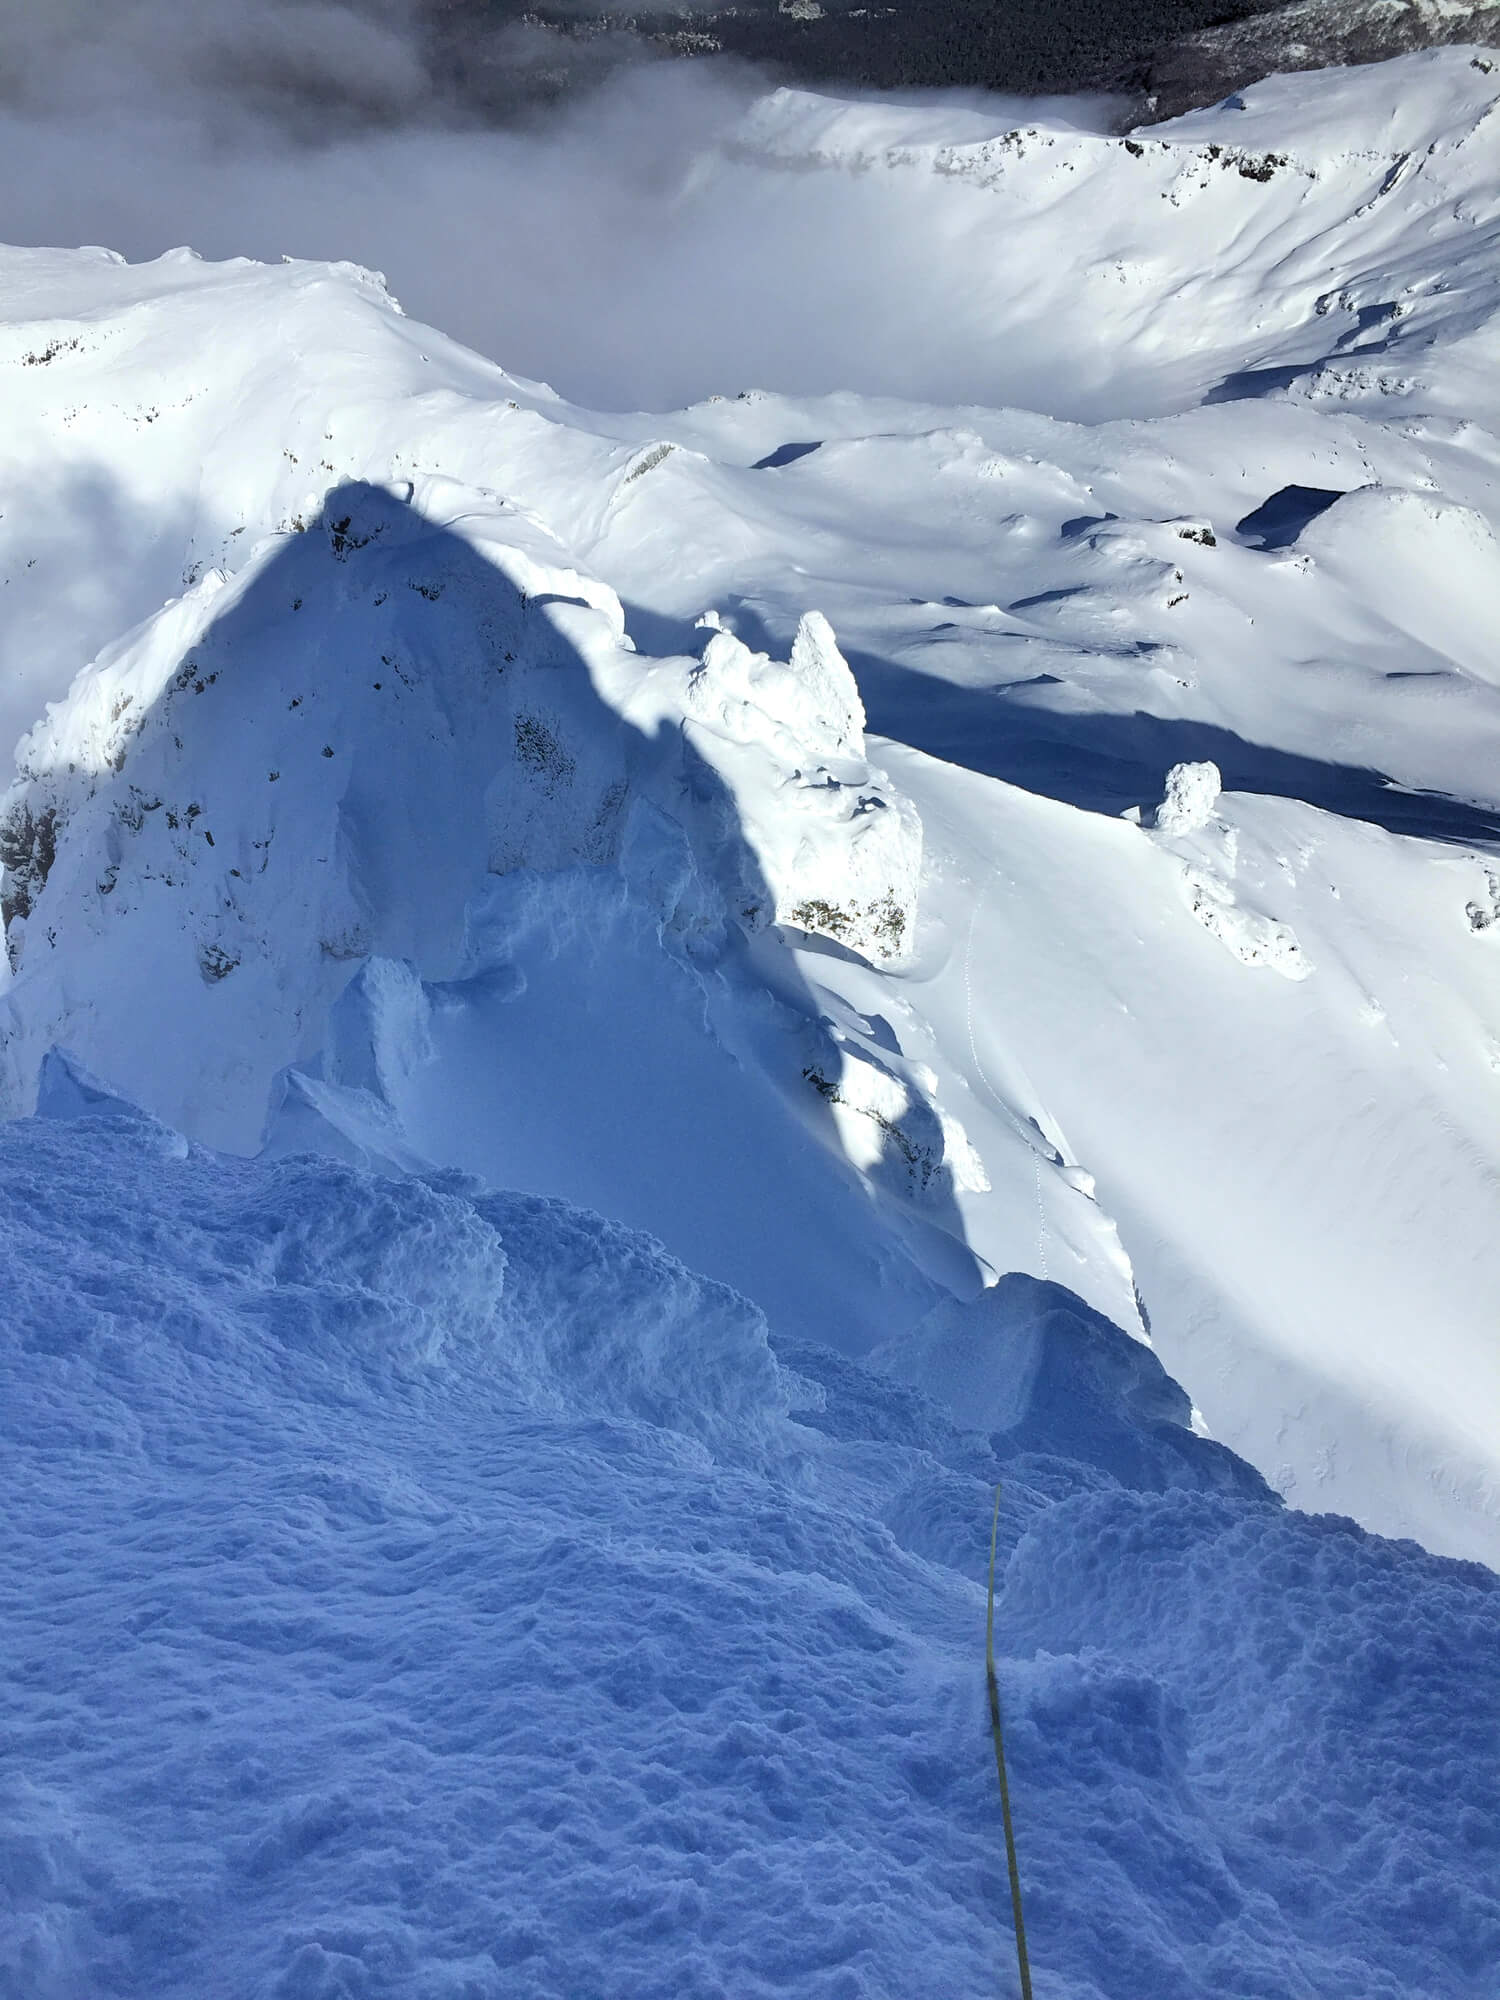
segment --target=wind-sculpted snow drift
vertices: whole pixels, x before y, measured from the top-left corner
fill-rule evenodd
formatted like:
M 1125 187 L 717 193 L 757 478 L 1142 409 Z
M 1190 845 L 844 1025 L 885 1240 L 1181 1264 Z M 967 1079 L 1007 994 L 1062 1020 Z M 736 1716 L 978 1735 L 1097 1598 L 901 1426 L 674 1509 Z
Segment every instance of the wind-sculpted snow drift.
M 587 413 L 411 322 L 366 271 L 4 252 L 0 713 L 21 747 L 0 817 L 0 1195 L 15 1740 L 0 1980 L 22 1993 L 976 1993 L 1004 1955 L 1004 1892 L 977 1669 L 990 1483 L 1006 1481 L 1001 1637 L 1039 1993 L 1078 2000 L 1269 1994 L 1479 1996 L 1500 1951 L 1493 1571 L 1428 1555 L 1497 1556 L 1500 835 L 1495 324 L 1500 82 L 1458 53 L 1322 85 L 1280 83 L 1145 139 L 983 129 L 983 114 L 770 99 L 706 164 L 926 233 L 974 273 L 974 321 L 947 330 L 1035 409 L 747 393 L 662 418 Z M 1084 275 L 1056 255 L 1061 208 L 1099 254 Z M 1139 311 L 1072 311 L 1109 285 Z
M 1187 1404 L 1146 1349 L 1057 1287 L 1011 1277 L 973 1315 L 948 1307 L 919 1348 L 962 1361 L 960 1416 L 808 1343 L 771 1348 L 760 1313 L 631 1232 L 555 1201 L 493 1193 L 459 1176 L 375 1178 L 327 1159 L 237 1162 L 188 1145 L 53 1059 L 38 1119 L 0 1132 L 0 1218 L 9 1296 L 0 1343 L 9 1737 L 0 1991 L 37 2000 L 70 1995 L 893 1994 L 990 1991 L 1004 1953 L 1004 1878 L 977 1660 L 990 1481 L 1004 1477 L 1003 1674 L 1038 1992 L 1082 2000 L 1300 1993 L 1374 2000 L 1486 1994 L 1500 1939 L 1494 1746 L 1500 1591 L 1493 1574 L 1282 1509 L 1247 1466 L 1186 1428 Z

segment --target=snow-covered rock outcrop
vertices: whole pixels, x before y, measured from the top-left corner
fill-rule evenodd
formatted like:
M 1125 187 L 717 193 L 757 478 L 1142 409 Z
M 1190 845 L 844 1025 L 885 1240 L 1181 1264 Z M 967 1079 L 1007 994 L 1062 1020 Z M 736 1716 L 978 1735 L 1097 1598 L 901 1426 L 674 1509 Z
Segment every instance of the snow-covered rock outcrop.
M 692 750 L 723 777 L 734 798 L 744 800 L 743 833 L 769 893 L 769 908 L 761 907 L 754 883 L 742 880 L 740 912 L 750 923 L 781 922 L 826 935 L 879 961 L 900 959 L 915 929 L 922 831 L 915 811 L 865 759 L 864 711 L 853 677 L 825 617 L 810 611 L 798 627 L 786 666 L 754 653 L 728 631 L 714 631 L 684 689 L 684 735 Z
M 8 1104 L 24 1109 L 46 1047 L 63 1042 L 136 1089 L 157 1112 L 227 1144 L 252 1147 L 264 1124 L 272 1075 L 322 1048 L 328 1011 L 356 964 L 371 957 L 410 962 L 426 980 L 447 980 L 463 965 L 467 909 L 491 876 L 621 863 L 664 921 L 702 941 L 724 924 L 791 923 L 882 959 L 898 956 L 915 918 L 921 834 L 915 813 L 865 761 L 858 693 L 825 620 L 811 614 L 783 666 L 715 633 L 700 663 L 657 667 L 628 648 L 614 593 L 515 544 L 504 510 L 450 484 L 416 495 L 361 484 L 335 488 L 300 531 L 265 542 L 232 580 L 217 569 L 93 664 L 27 737 L 0 831 L 10 962 Z M 687 873 L 650 882 L 638 864 L 643 818 L 676 834 Z
M 1178 763 L 1168 772 L 1163 800 L 1156 810 L 1155 827 L 1169 837 L 1194 833 L 1210 823 L 1222 789 L 1222 780 L 1218 767 L 1209 761 L 1200 763 Z

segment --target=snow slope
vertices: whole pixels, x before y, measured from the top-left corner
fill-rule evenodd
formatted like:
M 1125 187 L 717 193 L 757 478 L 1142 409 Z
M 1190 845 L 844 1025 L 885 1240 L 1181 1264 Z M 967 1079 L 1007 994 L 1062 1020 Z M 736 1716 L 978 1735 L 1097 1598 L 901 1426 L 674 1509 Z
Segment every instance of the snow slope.
M 1487 1995 L 1499 1942 L 1495 1575 L 1280 1507 L 1249 1468 L 1187 1428 L 1188 1402 L 1145 1348 L 1059 1290 L 1019 1276 L 930 1318 L 894 1361 L 951 1389 L 953 1410 L 814 1344 L 770 1343 L 760 1313 L 621 1226 L 549 1199 L 492 1192 L 458 1175 L 376 1178 L 327 1158 L 246 1162 L 193 1147 L 52 1058 L 37 1119 L 0 1130 L 0 1221 L 9 1291 L 1 1341 L 6 1739 L 0 1992 L 20 1996 L 866 1995 L 1006 1991 L 1005 1881 L 980 1668 L 990 1481 L 1004 1477 L 1003 1679 L 1037 1994 L 1056 2000 L 1176 2000 L 1271 1993 L 1381 2000 Z
M 1496 1551 L 1494 1293 L 1494 603 L 1494 77 L 1448 51 L 1332 80 L 1284 82 L 1131 142 L 1069 132 L 986 133 L 982 115 L 768 99 L 701 173 L 816 193 L 852 226 L 870 209 L 910 243 L 918 220 L 971 304 L 941 328 L 1015 410 L 752 395 L 657 419 L 590 417 L 411 324 L 353 268 L 119 264 L 96 252 L 8 253 L 4 674 L 7 725 L 27 734 L 3 852 L 14 976 L 5 1004 L 8 1105 L 24 1111 L 54 1041 L 204 1141 L 282 1148 L 313 1095 L 372 1146 L 593 1202 L 746 1289 L 786 1324 L 861 1352 L 998 1271 L 1046 1274 L 1156 1340 L 1211 1424 L 1288 1490 L 1471 1555 Z M 1149 826 L 1171 767 L 1213 761 L 1227 788 L 1204 827 Z M 392 1015 L 390 1059 L 339 1052 L 335 1004 L 362 965 L 346 1014 Z M 1106 309 L 1075 308 L 1113 273 Z
M 1451 1552 L 1497 1557 L 1500 1389 L 1494 1340 L 1497 1017 L 1495 386 L 1496 79 L 1462 52 L 1283 83 L 1128 142 L 1065 129 L 994 133 L 978 114 L 771 97 L 703 165 L 691 201 L 747 179 L 883 225 L 903 255 L 941 244 L 940 342 L 923 366 L 1033 409 L 748 394 L 659 419 L 586 414 L 400 316 L 379 281 L 349 267 L 118 263 L 103 253 L 7 252 L 5 508 L 0 524 L 4 722 L 25 739 L 3 845 L 12 975 L 0 1059 L 8 1108 L 29 1110 L 46 1048 L 59 1043 L 192 1137 L 245 1152 L 337 1124 L 352 1157 L 431 1161 L 598 1206 L 759 1300 L 779 1326 L 860 1353 L 1009 1269 L 1049 1276 L 1157 1344 L 1209 1425 L 1290 1494 Z M 1174 766 L 1213 764 L 1224 789 L 1199 827 L 1152 822 Z
M 1346 77 L 1282 80 L 1139 140 L 988 127 L 982 113 L 772 97 L 704 157 L 685 199 L 709 215 L 736 190 L 882 240 L 906 278 L 845 391 L 797 381 L 657 417 L 586 412 L 418 326 L 353 266 L 119 262 L 103 252 L 0 252 L 0 699 L 18 764 L 1 810 L 0 1418 L 7 1470 L 0 1992 L 5 1995 L 978 1994 L 1008 1977 L 1008 1904 L 980 1670 L 990 1495 L 1004 1481 L 999 1639 L 1037 1995 L 1056 2000 L 1481 2000 L 1500 1960 L 1498 1631 L 1500 938 L 1497 75 L 1449 51 Z M 913 364 L 908 311 L 937 324 L 920 400 L 879 394 L 882 338 Z

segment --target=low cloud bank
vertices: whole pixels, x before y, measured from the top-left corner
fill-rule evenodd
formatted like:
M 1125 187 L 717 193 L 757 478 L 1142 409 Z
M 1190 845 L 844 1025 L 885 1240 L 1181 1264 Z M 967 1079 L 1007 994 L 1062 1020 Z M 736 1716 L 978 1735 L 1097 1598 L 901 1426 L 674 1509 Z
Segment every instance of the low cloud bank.
M 503 124 L 481 123 L 438 62 L 417 0 L 361 0 L 360 6 L 136 0 L 102 19 L 82 0 L 36 14 L 24 0 L 0 0 L 0 170 L 6 189 L 0 236 L 25 244 L 103 243 L 136 260 L 186 242 L 206 256 L 349 258 L 382 270 L 408 311 L 576 400 L 606 407 L 662 408 L 751 386 L 806 392 L 846 387 L 950 401 L 985 397 L 993 386 L 964 329 L 964 275 L 917 208 L 846 175 L 771 174 L 726 143 L 767 80 L 741 65 L 632 61 L 545 111 L 532 104 Z M 539 45 L 514 23 L 482 42 L 487 64 L 535 61 Z M 996 129 L 1037 107 L 970 98 Z M 1103 118 L 1103 107 L 1080 105 L 1077 117 Z

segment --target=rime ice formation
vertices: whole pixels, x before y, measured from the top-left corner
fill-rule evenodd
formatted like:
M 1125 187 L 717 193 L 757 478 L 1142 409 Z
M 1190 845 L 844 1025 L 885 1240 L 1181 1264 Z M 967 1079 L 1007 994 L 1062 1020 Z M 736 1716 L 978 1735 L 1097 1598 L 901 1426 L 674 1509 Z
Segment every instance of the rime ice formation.
M 686 743 L 721 776 L 738 806 L 748 865 L 763 876 L 763 885 L 742 878 L 737 886 L 740 916 L 755 929 L 772 919 L 832 938 L 879 961 L 900 959 L 915 926 L 921 849 L 920 824 L 914 811 L 865 760 L 863 709 L 855 682 L 826 619 L 814 610 L 800 620 L 786 667 L 757 655 L 727 631 L 714 631 L 688 681 L 684 699 Z
M 1222 788 L 1221 773 L 1212 762 L 1176 764 L 1167 774 L 1164 798 L 1157 810 L 1155 823 L 1158 829 L 1170 836 L 1196 832 L 1210 822 Z

